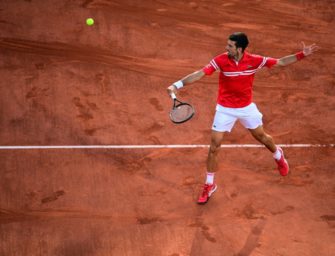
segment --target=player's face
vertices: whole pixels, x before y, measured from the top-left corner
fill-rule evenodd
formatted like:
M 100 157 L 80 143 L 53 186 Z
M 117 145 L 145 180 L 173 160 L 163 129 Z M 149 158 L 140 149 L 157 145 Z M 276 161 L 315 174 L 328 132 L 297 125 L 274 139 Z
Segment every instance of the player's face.
M 237 49 L 235 44 L 237 43 L 234 41 L 228 40 L 227 42 L 226 49 L 228 53 L 229 56 L 232 57 L 236 57 L 238 53 Z

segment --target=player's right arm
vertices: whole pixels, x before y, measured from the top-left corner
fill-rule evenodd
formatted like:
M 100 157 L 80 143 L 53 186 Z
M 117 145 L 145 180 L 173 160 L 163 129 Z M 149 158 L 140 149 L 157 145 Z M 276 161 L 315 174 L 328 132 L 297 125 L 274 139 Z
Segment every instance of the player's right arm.
M 196 71 L 186 76 L 180 80 L 174 83 L 167 88 L 168 94 L 171 95 L 171 93 L 177 93 L 177 90 L 188 84 L 194 83 L 195 82 L 199 80 L 206 75 L 202 68 L 201 70 Z

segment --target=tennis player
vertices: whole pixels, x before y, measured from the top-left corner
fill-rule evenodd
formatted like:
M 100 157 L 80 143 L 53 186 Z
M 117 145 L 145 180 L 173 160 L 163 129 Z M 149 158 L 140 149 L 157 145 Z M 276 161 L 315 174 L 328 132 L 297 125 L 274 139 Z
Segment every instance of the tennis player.
M 246 33 L 236 32 L 229 36 L 226 47 L 226 52 L 217 56 L 213 59 L 202 69 L 190 74 L 178 81 L 174 83 L 167 88 L 169 94 L 174 93 L 176 94 L 178 89 L 199 80 L 205 76 L 213 74 L 215 71 L 219 72 L 219 86 L 216 110 L 212 126 L 211 141 L 207 159 L 207 171 L 206 180 L 198 201 L 199 204 L 205 204 L 217 187 L 214 181 L 214 177 L 217 170 L 217 156 L 225 133 L 230 132 L 237 120 L 247 129 L 248 129 L 254 138 L 265 146 L 272 153 L 278 168 L 280 175 L 285 176 L 289 174 L 289 166 L 282 149 L 276 145 L 272 137 L 263 130 L 262 114 L 252 100 L 252 90 L 255 73 L 259 70 L 264 67 L 270 68 L 280 66 L 286 66 L 301 60 L 314 52 L 319 48 L 314 44 L 307 46 L 302 42 L 302 50 L 294 54 L 283 57 L 278 59 L 251 54 L 245 51 L 249 43 Z

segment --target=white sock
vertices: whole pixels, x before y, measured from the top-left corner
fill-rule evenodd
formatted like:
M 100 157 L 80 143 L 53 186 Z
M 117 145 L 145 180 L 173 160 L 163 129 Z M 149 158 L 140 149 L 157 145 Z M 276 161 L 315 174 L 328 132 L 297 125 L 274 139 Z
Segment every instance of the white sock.
M 206 184 L 210 184 L 210 185 L 214 183 L 214 174 L 216 173 L 213 173 L 207 172 L 206 180 Z
M 278 146 L 276 152 L 273 153 L 273 157 L 277 160 L 280 160 L 281 156 L 281 152 L 279 151 Z

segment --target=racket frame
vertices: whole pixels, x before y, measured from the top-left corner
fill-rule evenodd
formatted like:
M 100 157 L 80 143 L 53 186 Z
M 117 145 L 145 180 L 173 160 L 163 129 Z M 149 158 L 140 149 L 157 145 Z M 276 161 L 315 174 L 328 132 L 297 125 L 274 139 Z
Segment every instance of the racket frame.
M 194 108 L 191 104 L 184 102 L 181 101 L 177 99 L 176 95 L 173 93 L 171 93 L 171 97 L 173 100 L 173 105 L 172 110 L 171 110 L 169 115 L 172 122 L 176 124 L 180 124 L 185 122 L 189 120 L 193 117 L 195 113 L 195 109 Z M 190 116 L 183 120 L 179 121 L 175 121 L 172 117 L 172 111 L 177 108 L 183 105 L 187 105 L 187 106 L 191 107 L 192 111 L 192 114 Z

